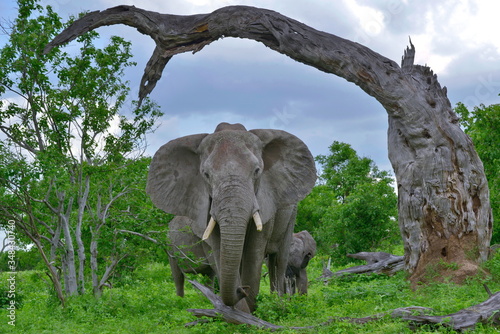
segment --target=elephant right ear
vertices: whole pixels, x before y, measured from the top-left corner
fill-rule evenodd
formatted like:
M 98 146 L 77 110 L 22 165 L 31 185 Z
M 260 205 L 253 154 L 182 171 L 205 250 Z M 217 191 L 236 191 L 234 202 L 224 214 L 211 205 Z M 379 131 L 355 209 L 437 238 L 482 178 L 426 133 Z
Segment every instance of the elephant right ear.
M 164 211 L 172 214 L 186 216 L 196 221 L 201 217 L 196 216 L 203 212 L 208 212 L 209 208 L 209 195 L 201 175 L 200 174 L 200 158 L 197 150 L 201 142 L 208 134 L 198 134 L 183 137 L 173 140 L 162 146 L 155 154 L 150 165 L 146 190 L 155 205 Z

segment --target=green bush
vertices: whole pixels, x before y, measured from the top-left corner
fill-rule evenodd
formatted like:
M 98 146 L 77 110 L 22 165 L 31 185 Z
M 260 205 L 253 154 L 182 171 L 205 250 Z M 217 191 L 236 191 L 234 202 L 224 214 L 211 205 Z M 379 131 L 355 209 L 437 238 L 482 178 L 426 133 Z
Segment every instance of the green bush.
M 397 222 L 397 197 L 392 186 L 393 180 L 388 171 L 380 171 L 371 159 L 364 157 L 359 157 L 354 149 L 350 145 L 335 141 L 330 147 L 331 154 L 327 156 L 319 156 L 315 158 L 321 165 L 320 182 L 304 200 L 299 203 L 297 217 L 296 231 L 304 229 L 308 230 L 316 240 L 320 251 L 331 256 L 335 264 L 347 264 L 346 254 L 364 251 L 373 251 L 383 246 L 391 248 L 402 243 Z

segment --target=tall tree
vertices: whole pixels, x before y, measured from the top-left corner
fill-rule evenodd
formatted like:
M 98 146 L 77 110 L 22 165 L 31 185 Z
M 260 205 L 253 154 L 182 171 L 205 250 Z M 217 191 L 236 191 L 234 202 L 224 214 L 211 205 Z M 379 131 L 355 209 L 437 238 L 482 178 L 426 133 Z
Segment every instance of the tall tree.
M 392 186 L 393 182 L 389 172 L 379 170 L 374 161 L 366 157 L 359 157 L 354 149 L 348 144 L 334 141 L 330 148 L 330 155 L 321 155 L 316 158 L 321 167 L 321 172 L 320 176 L 321 184 L 315 187 L 309 196 L 300 203 L 297 216 L 297 230 L 305 228 L 312 232 L 323 251 L 332 255 L 336 262 L 341 263 L 347 262 L 346 254 L 374 250 L 381 246 L 384 239 L 396 244 L 399 239 L 397 220 L 397 197 Z
M 40 251 L 60 300 L 64 302 L 65 296 L 84 292 L 85 282 L 86 252 L 89 246 L 84 244 L 83 233 L 90 228 L 92 232 L 91 260 L 97 258 L 97 241 L 111 207 L 137 184 L 137 178 L 114 178 L 104 187 L 99 183 L 127 168 L 142 151 L 145 134 L 152 130 L 161 113 L 155 104 L 148 100 L 140 106 L 136 103 L 129 106 L 128 117 L 118 113 L 125 107 L 129 89 L 122 79 L 124 68 L 134 65 L 130 60 L 130 43 L 118 37 L 112 37 L 108 45 L 100 50 L 92 44 L 98 36 L 94 31 L 78 38 L 80 50 L 71 56 L 56 49 L 44 55 L 43 48 L 62 26 L 60 17 L 49 7 L 45 9 L 32 0 L 18 0 L 19 14 L 12 27 L 2 27 L 9 32 L 9 41 L 0 51 L 0 92 L 2 96 L 0 103 L 0 130 L 6 138 L 0 165 L 5 166 L 0 176 L 1 195 L 0 214 L 5 220 L 14 220 L 20 231 L 26 234 Z M 101 274 L 105 277 L 116 265 L 116 259 Z M 90 212 L 97 216 L 98 220 L 86 220 Z M 97 275 L 97 265 L 92 265 L 91 270 Z
M 129 6 L 120 6 L 90 13 L 80 19 L 55 38 L 46 48 L 47 53 L 53 47 L 72 40 L 81 34 L 104 25 L 126 24 L 155 39 L 156 47 L 145 71 L 141 84 L 140 98 L 146 96 L 154 87 L 168 61 L 176 54 L 200 50 L 215 40 L 226 37 L 233 37 L 253 39 L 300 62 L 342 77 L 358 86 L 381 103 L 387 111 L 389 120 L 388 141 L 389 156 L 397 179 L 400 227 L 405 247 L 405 262 L 412 281 L 417 282 L 424 277 L 429 266 L 442 261 L 457 263 L 459 270 L 450 275 L 463 278 L 476 273 L 479 263 L 487 259 L 490 245 L 492 217 L 489 201 L 489 193 L 483 167 L 471 141 L 460 128 L 458 119 L 449 102 L 446 88 L 440 86 L 436 76 L 429 67 L 414 65 L 415 49 L 413 45 L 405 51 L 401 66 L 364 46 L 330 34 L 316 30 L 273 11 L 245 6 L 232 6 L 221 8 L 209 14 L 186 16 L 161 14 Z
M 470 112 L 463 103 L 459 103 L 454 110 L 461 116 L 461 123 L 465 129 L 465 133 L 470 136 L 483 163 L 490 191 L 490 200 L 494 218 L 499 219 L 500 215 L 500 120 L 500 104 L 495 104 L 487 106 L 483 105 L 474 107 Z M 493 243 L 500 243 L 500 227 L 494 226 L 492 240 Z

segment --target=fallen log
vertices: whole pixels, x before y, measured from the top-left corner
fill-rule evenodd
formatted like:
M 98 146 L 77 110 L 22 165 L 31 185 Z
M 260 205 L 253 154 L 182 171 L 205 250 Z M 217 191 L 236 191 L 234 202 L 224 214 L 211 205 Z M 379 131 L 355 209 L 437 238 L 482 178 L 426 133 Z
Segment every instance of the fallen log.
M 406 321 L 410 321 L 413 327 L 417 325 L 434 324 L 460 331 L 472 329 L 479 323 L 496 326 L 500 326 L 500 292 L 491 295 L 486 301 L 454 313 L 442 316 L 437 316 L 417 315 L 405 314 L 400 318 Z
M 452 314 L 441 316 L 431 316 L 427 315 L 434 310 L 425 307 L 415 306 L 405 307 L 374 315 L 360 318 L 342 317 L 331 318 L 326 322 L 312 326 L 300 327 L 287 327 L 275 325 L 252 315 L 225 305 L 222 301 L 220 297 L 214 294 L 212 290 L 196 281 L 190 280 L 189 282 L 196 288 L 202 292 L 210 301 L 215 309 L 188 309 L 192 314 L 199 318 L 203 317 L 218 318 L 233 324 L 245 324 L 274 331 L 281 329 L 312 329 L 321 326 L 325 326 L 337 321 L 346 321 L 358 324 L 364 324 L 373 321 L 379 320 L 388 315 L 395 319 L 399 319 L 410 322 L 411 327 L 428 324 L 434 324 L 438 326 L 449 327 L 455 330 L 462 330 L 473 329 L 477 323 L 498 326 L 500 325 L 500 291 L 492 295 L 486 287 L 486 289 L 490 296 L 485 302 L 475 305 Z M 189 323 L 185 326 L 191 326 L 208 321 L 205 318 Z
M 234 324 L 246 324 L 257 327 L 275 330 L 285 328 L 282 326 L 278 326 L 265 321 L 250 314 L 233 308 L 224 304 L 219 296 L 218 296 L 207 287 L 198 282 L 193 280 L 188 281 L 196 288 L 201 291 L 203 295 L 209 299 L 215 309 L 189 309 L 187 310 L 197 317 L 208 317 L 215 318 L 220 317 L 226 322 Z M 199 322 L 192 322 L 186 325 L 191 326 L 196 324 Z
M 348 257 L 364 260 L 368 263 L 367 264 L 352 267 L 335 272 L 330 271 L 328 267 L 324 267 L 323 274 L 320 278 L 325 279 L 329 279 L 335 276 L 340 276 L 352 274 L 357 274 L 380 273 L 390 275 L 404 269 L 404 256 L 398 256 L 383 252 L 361 252 L 354 254 L 347 254 Z
M 275 325 L 252 315 L 233 308 L 224 304 L 219 296 L 218 296 L 209 288 L 194 280 L 189 280 L 190 283 L 206 297 L 207 297 L 214 307 L 214 309 L 188 309 L 192 314 L 199 318 L 203 317 L 224 319 L 226 322 L 234 324 L 245 324 L 274 331 L 281 329 L 292 329 L 296 330 L 305 329 L 312 329 L 321 326 L 325 326 L 337 321 L 348 321 L 353 323 L 362 324 L 372 321 L 378 320 L 384 317 L 388 314 L 395 318 L 401 318 L 402 316 L 414 314 L 427 314 L 431 309 L 415 306 L 396 309 L 387 313 L 383 313 L 361 318 L 357 318 L 341 317 L 331 318 L 327 321 L 313 326 L 297 327 L 288 327 Z M 191 322 L 185 325 L 187 327 L 206 322 L 206 319 L 201 319 Z

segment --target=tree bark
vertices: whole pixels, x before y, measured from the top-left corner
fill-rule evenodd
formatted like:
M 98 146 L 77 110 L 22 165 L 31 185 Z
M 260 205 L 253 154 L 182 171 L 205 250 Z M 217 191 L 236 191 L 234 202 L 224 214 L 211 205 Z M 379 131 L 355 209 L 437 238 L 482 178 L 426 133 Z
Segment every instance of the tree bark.
M 75 232 L 75 237 L 77 244 L 77 251 L 79 263 L 78 271 L 79 293 L 83 295 L 85 292 L 85 265 L 86 259 L 85 248 L 82 237 L 82 227 L 84 219 L 84 213 L 88 198 L 90 189 L 90 177 L 88 174 L 85 178 L 85 182 L 80 181 L 80 190 L 78 196 L 78 214 L 76 227 Z
M 401 318 L 415 325 L 435 324 L 461 331 L 469 330 L 475 328 L 476 324 L 480 323 L 488 325 L 500 326 L 500 292 L 490 295 L 488 299 L 481 303 L 459 311 L 448 315 L 440 316 L 417 315 L 411 314 L 403 314 Z
M 64 233 L 64 253 L 62 257 L 62 265 L 65 278 L 64 280 L 65 284 L 65 290 L 66 294 L 70 296 L 78 294 L 77 274 L 76 274 L 74 246 L 70 229 L 70 223 L 69 223 L 73 200 L 74 199 L 70 199 L 68 205 L 66 212 L 63 212 L 62 207 L 64 200 L 65 196 L 63 192 L 62 194 L 58 194 L 58 198 L 60 202 L 61 207 L 59 211 L 59 224 L 61 224 L 63 235 Z
M 325 72 L 334 74 L 352 82 L 379 101 L 387 111 L 389 124 L 388 137 L 389 157 L 395 172 L 398 188 L 399 224 L 405 248 L 405 267 L 410 272 L 412 281 L 417 282 L 424 278 L 428 267 L 441 261 L 458 264 L 459 273 L 451 273 L 452 276 L 463 278 L 476 272 L 478 263 L 487 259 L 493 219 L 489 202 L 489 192 L 482 164 L 470 140 L 459 127 L 458 118 L 452 109 L 445 87 L 441 88 L 436 75 L 427 67 L 413 64 L 415 49 L 411 42 L 404 55 L 401 66 L 364 46 L 325 32 L 321 32 L 273 11 L 245 6 L 224 7 L 209 14 L 185 16 L 161 14 L 128 6 L 119 6 L 102 11 L 92 12 L 76 21 L 46 46 L 45 54 L 55 46 L 71 41 L 83 33 L 105 25 L 124 24 L 134 27 L 155 40 L 156 48 L 146 67 L 141 83 L 140 100 L 152 91 L 169 59 L 178 53 L 199 51 L 206 45 L 220 38 L 233 37 L 253 39 L 280 53 Z

